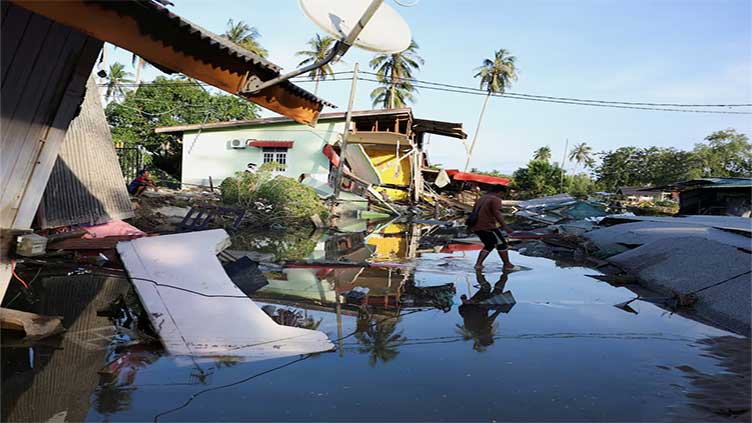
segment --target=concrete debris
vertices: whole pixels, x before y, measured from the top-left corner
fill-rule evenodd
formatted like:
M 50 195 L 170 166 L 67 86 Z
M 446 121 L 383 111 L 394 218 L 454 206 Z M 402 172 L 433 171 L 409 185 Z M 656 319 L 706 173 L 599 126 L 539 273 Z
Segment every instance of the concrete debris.
M 742 217 L 730 216 L 710 216 L 698 215 L 670 217 L 622 215 L 612 215 L 603 219 L 601 224 L 608 225 L 630 222 L 646 221 L 660 223 L 667 223 L 671 224 L 682 223 L 715 228 L 742 233 L 752 234 L 752 219 Z
M 750 316 L 752 312 L 752 305 L 750 301 L 752 281 L 749 271 L 751 254 L 733 246 L 711 240 L 694 237 L 679 237 L 658 239 L 629 251 L 613 256 L 609 260 L 638 277 L 642 284 L 648 288 L 671 295 L 677 295 L 681 303 L 692 303 L 692 298 L 685 295 L 696 292 L 697 302 L 693 307 L 699 316 L 736 332 L 750 336 Z M 695 292 L 720 282 L 724 282 L 717 286 Z
M 657 240 L 684 237 L 693 237 L 699 239 L 706 239 L 736 247 L 750 249 L 752 242 L 749 237 L 740 235 L 708 226 L 689 223 L 684 223 L 683 219 L 674 219 L 666 222 L 644 221 L 620 224 L 587 232 L 583 236 L 591 241 L 602 251 L 608 254 L 620 253 L 634 247 L 646 244 Z

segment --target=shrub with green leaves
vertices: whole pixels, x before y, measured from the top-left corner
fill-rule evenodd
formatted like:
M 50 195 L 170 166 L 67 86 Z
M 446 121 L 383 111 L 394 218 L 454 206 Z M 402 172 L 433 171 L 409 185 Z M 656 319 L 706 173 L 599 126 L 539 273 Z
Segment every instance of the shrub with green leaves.
M 327 209 L 312 188 L 302 184 L 296 180 L 285 176 L 274 176 L 271 171 L 276 165 L 267 163 L 255 173 L 239 172 L 234 177 L 226 178 L 220 186 L 223 202 L 227 204 L 240 206 L 250 211 L 252 215 L 261 222 L 268 224 L 278 223 L 287 225 L 294 222 L 307 221 L 313 215 L 318 215 L 323 219 L 327 217 Z

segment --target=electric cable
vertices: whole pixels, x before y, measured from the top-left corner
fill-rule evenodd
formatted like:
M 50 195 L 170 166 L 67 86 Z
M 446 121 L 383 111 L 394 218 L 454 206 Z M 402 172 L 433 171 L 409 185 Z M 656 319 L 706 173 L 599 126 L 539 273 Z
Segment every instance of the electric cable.
M 730 104 L 691 104 L 669 103 L 634 102 L 620 101 L 598 100 L 538 95 L 522 93 L 518 93 L 509 91 L 502 94 L 507 95 L 536 98 L 567 101 L 586 102 L 609 104 L 631 105 L 648 106 L 671 107 L 751 107 L 752 103 Z M 394 78 L 399 81 L 409 82 L 432 85 L 451 88 L 478 91 L 485 95 L 489 92 L 483 89 L 457 85 L 434 82 L 405 77 L 395 76 Z M 361 73 L 379 77 L 378 73 L 363 71 Z M 383 83 L 385 81 L 378 81 Z
M 182 405 L 155 415 L 153 421 L 156 423 L 160 417 L 178 411 L 187 407 L 193 400 L 199 396 L 209 392 L 224 389 L 242 384 L 256 378 L 290 366 L 308 359 L 315 356 L 317 354 L 308 354 L 304 356 L 281 365 L 261 372 L 256 373 L 240 380 L 223 385 L 205 389 L 192 394 Z M 404 316 L 426 311 L 432 310 L 431 307 L 426 309 L 418 309 L 385 318 L 377 322 L 372 323 L 369 327 L 373 327 L 377 324 L 387 320 L 398 319 Z M 335 344 L 343 340 L 353 336 L 360 332 L 356 330 L 346 335 L 331 342 Z
M 588 103 L 571 101 L 555 100 L 551 100 L 523 97 L 508 94 L 490 93 L 486 91 L 471 89 L 459 89 L 443 88 L 430 86 L 416 85 L 413 87 L 424 89 L 447 92 L 452 92 L 466 94 L 507 98 L 520 100 L 533 101 L 547 103 L 555 103 L 596 107 L 643 110 L 654 111 L 679 112 L 707 114 L 740 114 L 747 115 L 752 114 L 752 112 L 722 111 L 706 110 L 694 110 L 667 108 L 633 106 L 610 104 Z M 384 82 L 375 79 L 363 78 L 357 78 L 360 80 L 372 82 L 382 83 Z
M 29 285 L 20 277 L 15 273 L 16 262 L 13 258 L 10 261 L 11 268 L 11 272 L 14 277 L 28 290 L 29 289 Z

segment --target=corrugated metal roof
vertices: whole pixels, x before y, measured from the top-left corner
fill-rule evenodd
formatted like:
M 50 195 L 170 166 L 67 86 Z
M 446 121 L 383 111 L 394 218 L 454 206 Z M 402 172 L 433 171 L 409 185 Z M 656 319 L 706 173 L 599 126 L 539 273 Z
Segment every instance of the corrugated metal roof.
M 99 97 L 95 81 L 91 77 L 87 84 L 87 91 L 79 116 L 73 120 L 67 132 L 58 157 L 51 174 L 40 207 L 39 219 L 42 228 L 49 228 L 81 224 L 99 224 L 114 220 L 129 218 L 134 216 L 132 206 Z
M 195 57 L 209 58 L 213 62 L 224 68 L 236 71 L 245 71 L 238 68 L 238 63 L 235 58 L 258 67 L 260 72 L 265 70 L 268 74 L 266 80 L 278 76 L 283 71 L 281 67 L 244 48 L 240 47 L 216 34 L 172 12 L 163 5 L 151 0 L 112 1 L 94 0 L 84 0 L 116 12 L 137 18 L 141 31 L 150 36 L 171 46 L 177 50 Z M 332 107 L 336 106 L 297 86 L 288 81 L 280 83 L 288 90 L 298 95 L 326 106 Z
M 746 177 L 710 177 L 708 178 L 700 178 L 677 182 L 657 187 L 645 188 L 642 190 L 671 189 L 683 189 L 706 188 L 732 188 L 736 187 L 739 188 L 752 186 L 752 178 Z

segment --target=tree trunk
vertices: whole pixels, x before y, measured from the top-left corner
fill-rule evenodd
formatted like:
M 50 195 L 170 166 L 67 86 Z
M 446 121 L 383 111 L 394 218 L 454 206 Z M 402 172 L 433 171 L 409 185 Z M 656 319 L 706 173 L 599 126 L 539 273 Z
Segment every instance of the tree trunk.
M 389 104 L 389 108 L 392 109 L 394 108 L 395 100 L 395 96 L 396 84 L 395 77 L 393 69 L 390 76 L 391 82 L 390 89 Z
M 141 81 L 141 74 L 145 64 L 144 58 L 138 57 L 138 59 L 136 69 L 135 83 L 136 89 L 137 89 Z
M 314 95 L 318 95 L 318 90 L 320 78 L 320 76 L 317 72 L 315 79 L 315 82 Z
M 490 91 L 485 98 L 481 112 L 479 118 L 478 123 L 469 152 L 467 154 L 467 159 L 464 171 L 467 172 L 469 168 L 472 156 L 477 140 L 478 135 L 487 105 L 491 95 Z

